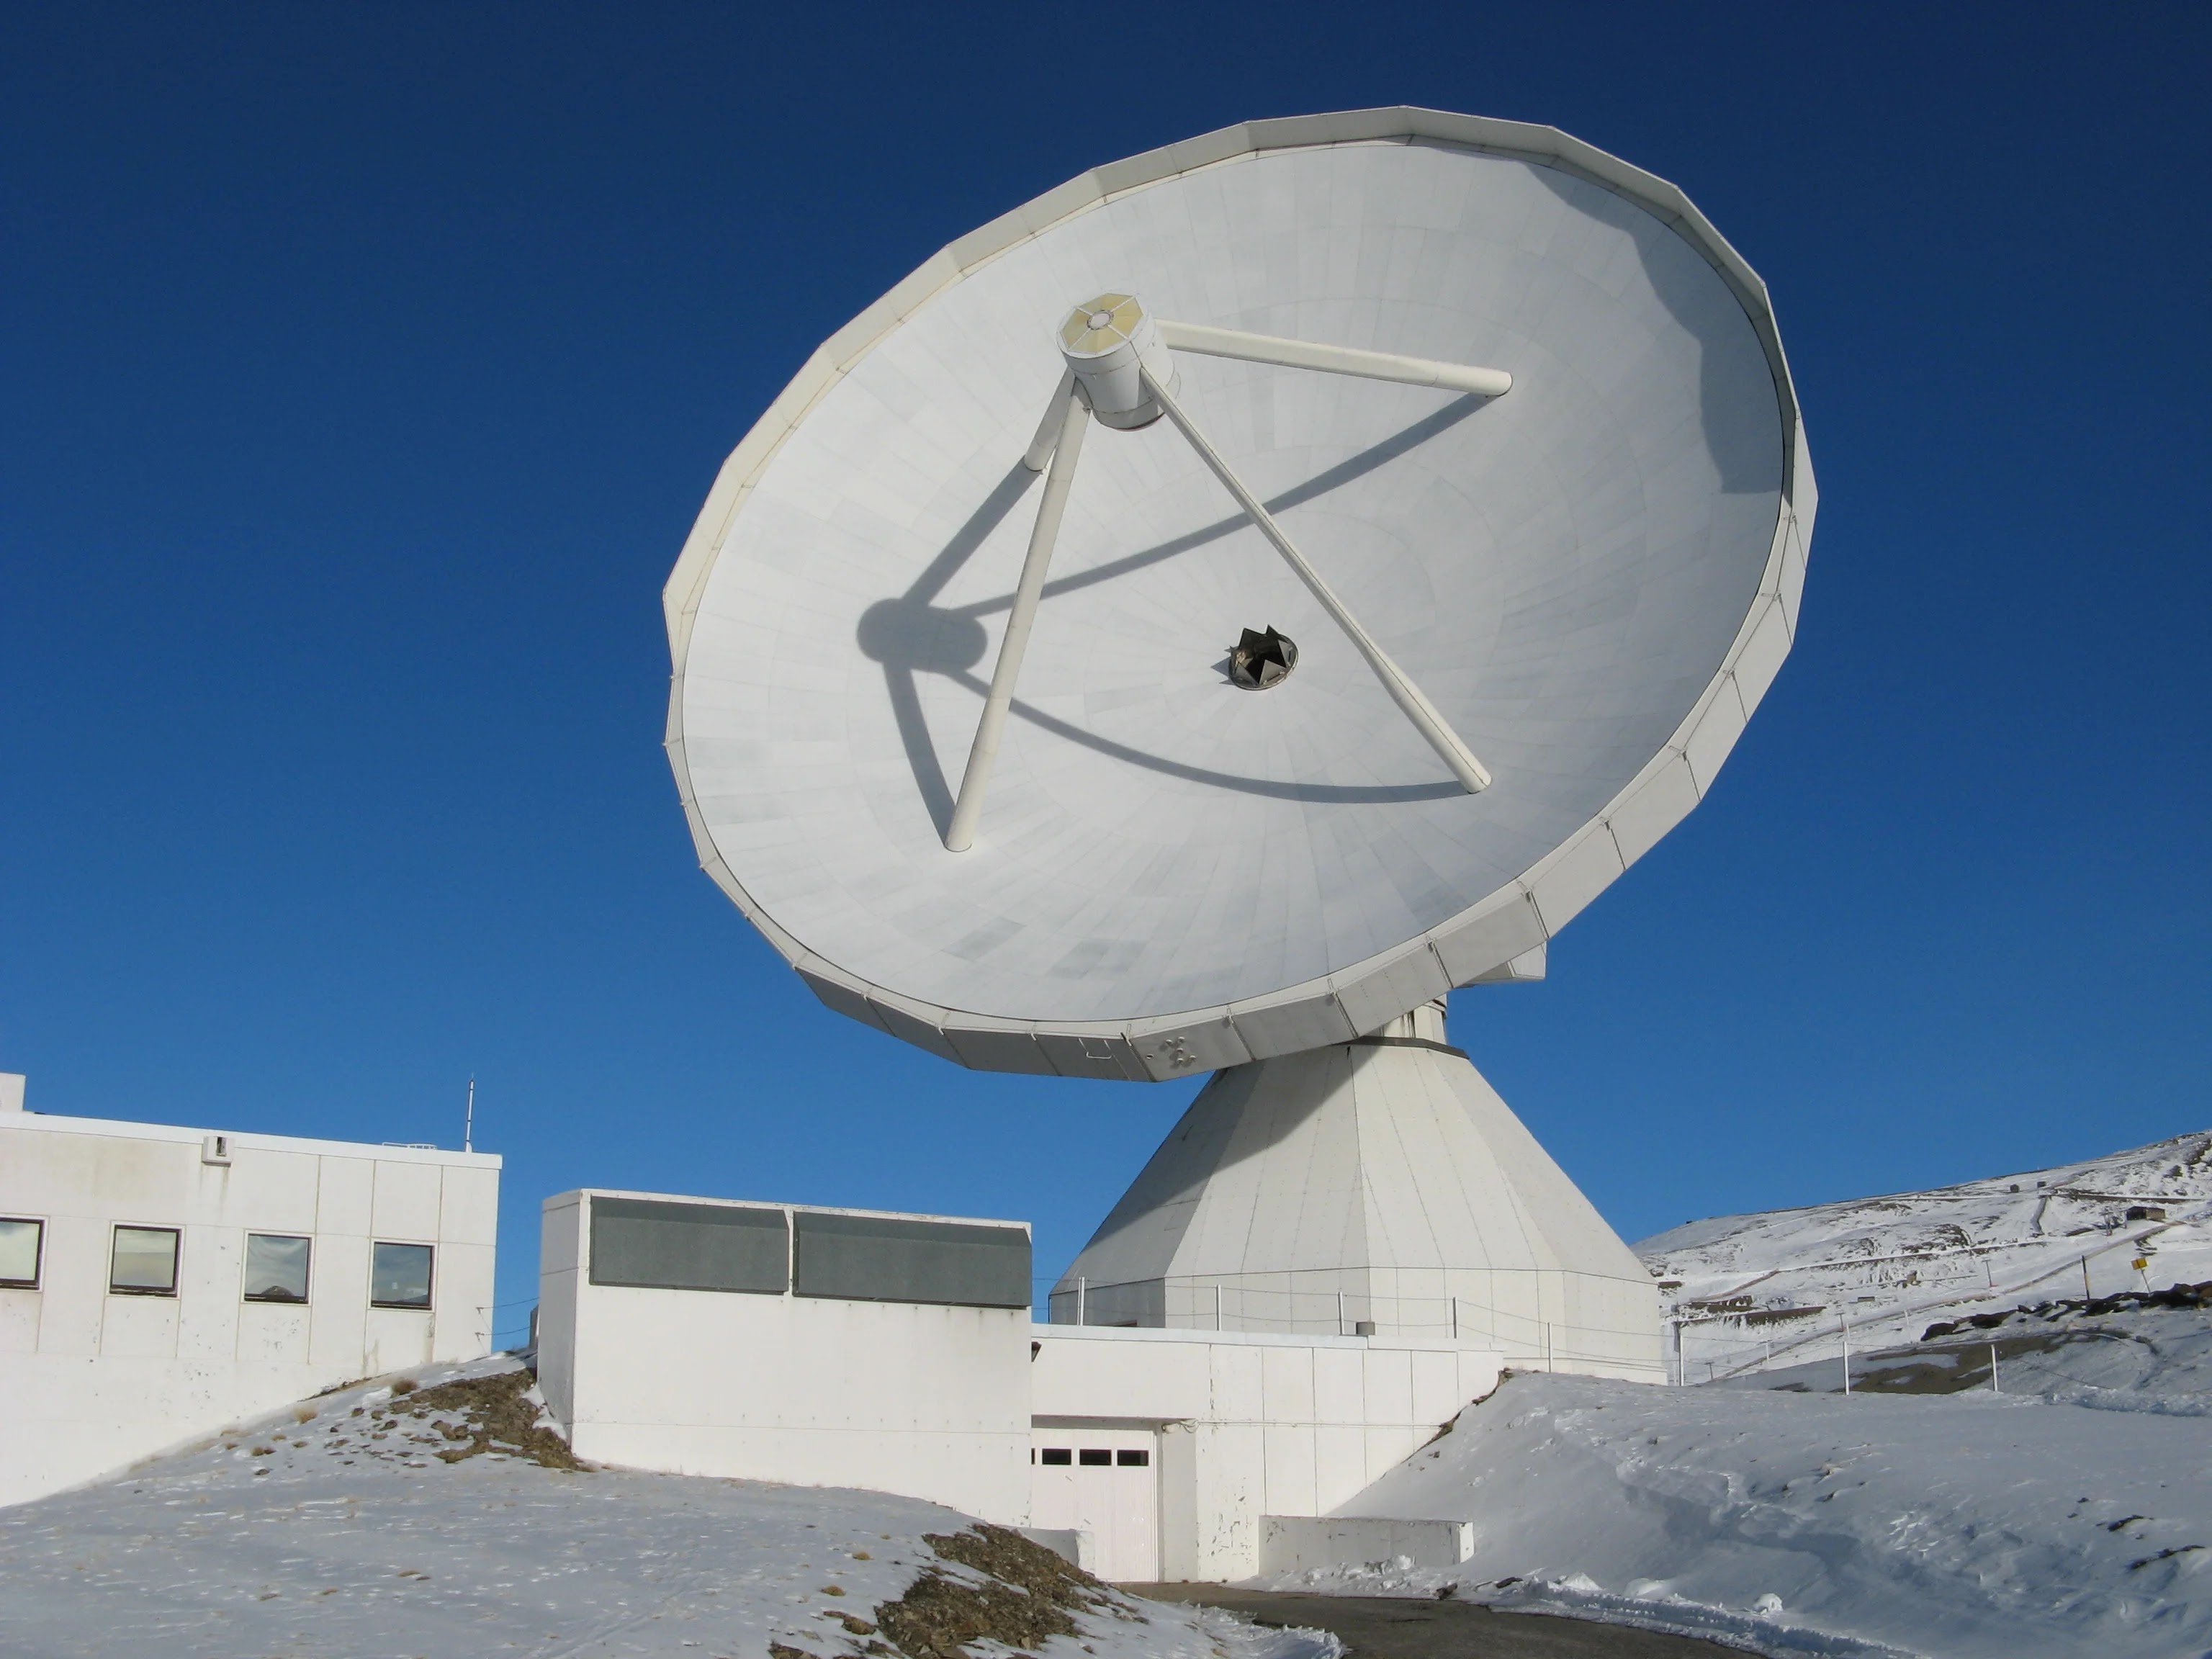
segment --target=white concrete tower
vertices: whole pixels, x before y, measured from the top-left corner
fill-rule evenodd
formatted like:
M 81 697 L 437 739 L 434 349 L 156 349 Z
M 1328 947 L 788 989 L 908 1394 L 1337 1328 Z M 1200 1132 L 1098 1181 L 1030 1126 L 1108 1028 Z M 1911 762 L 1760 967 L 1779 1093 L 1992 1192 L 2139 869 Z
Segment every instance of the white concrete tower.
M 1662 1370 L 1659 1299 L 1648 1272 L 1461 1051 L 1447 1045 L 1441 1000 L 1352 1042 L 1225 1068 L 1214 1076 L 1056 1287 L 1050 1303 L 1054 1322 L 1452 1338 L 1497 1346 L 1523 1367 L 1657 1378 Z

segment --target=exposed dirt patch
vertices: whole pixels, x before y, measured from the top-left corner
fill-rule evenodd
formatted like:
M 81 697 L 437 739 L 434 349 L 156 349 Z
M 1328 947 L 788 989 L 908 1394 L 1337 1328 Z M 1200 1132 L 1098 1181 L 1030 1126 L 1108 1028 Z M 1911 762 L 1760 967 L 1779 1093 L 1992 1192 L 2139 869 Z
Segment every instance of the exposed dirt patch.
M 952 1534 L 925 1534 L 925 1540 L 941 1559 L 970 1570 L 971 1576 L 929 1568 L 898 1599 L 877 1607 L 875 1624 L 906 1659 L 970 1659 L 968 1644 L 988 1640 L 1031 1651 L 1053 1636 L 1079 1634 L 1074 1614 L 1092 1610 L 1137 1623 L 1142 1619 L 1102 1583 L 1043 1547 L 1005 1528 L 982 1524 Z
M 493 1376 L 460 1379 L 428 1388 L 395 1385 L 390 1414 L 421 1419 L 437 1414 L 460 1414 L 465 1425 L 448 1425 L 441 1431 L 458 1443 L 435 1452 L 441 1461 L 453 1463 L 495 1449 L 557 1470 L 582 1471 L 588 1467 L 575 1458 L 566 1442 L 550 1430 L 538 1425 L 538 1407 L 524 1398 L 536 1381 L 530 1370 L 518 1370 Z

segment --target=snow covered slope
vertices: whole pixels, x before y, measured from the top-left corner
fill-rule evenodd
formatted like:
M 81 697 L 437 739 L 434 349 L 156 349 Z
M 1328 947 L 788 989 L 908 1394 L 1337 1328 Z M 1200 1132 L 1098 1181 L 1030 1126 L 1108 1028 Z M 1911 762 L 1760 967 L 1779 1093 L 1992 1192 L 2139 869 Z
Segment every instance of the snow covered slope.
M 1644 1240 L 1634 1248 L 1659 1278 L 1669 1318 L 1680 1321 L 1682 1378 L 1693 1382 L 1840 1356 L 1845 1341 L 1860 1351 L 1911 1341 L 1931 1322 L 2086 1293 L 2100 1296 L 2212 1279 L 2212 1133 L 2198 1133 L 2081 1164 L 1927 1191 L 1694 1222 Z
M 1273 1579 L 1270 1588 L 1390 1594 L 1455 1593 L 1504 1607 L 1554 1610 L 1720 1638 L 1773 1655 L 1914 1655 L 1950 1659 L 2197 1659 L 2212 1647 L 2212 1431 L 2201 1418 L 2104 1410 L 1978 1390 L 1942 1395 L 1820 1395 L 1657 1387 L 1536 1374 L 1510 1377 L 1492 1397 L 1464 1410 L 1450 1432 L 1342 1508 L 1346 1515 L 1473 1521 L 1476 1552 L 1458 1569 L 1423 1571 L 1400 1560 Z
M 127 1476 L 0 1511 L 0 1651 L 12 1659 L 237 1659 L 270 1654 L 300 1659 L 667 1655 L 672 1659 L 790 1659 L 954 1653 L 990 1638 L 1049 1659 L 1331 1659 L 1333 1637 L 1259 1630 L 1219 1613 L 1139 1601 L 1097 1584 L 1034 1544 L 933 1505 L 883 1494 L 572 1468 L 557 1438 L 533 1426 L 537 1405 L 511 1359 L 421 1372 L 418 1389 L 362 1388 L 327 1396 L 137 1468 Z

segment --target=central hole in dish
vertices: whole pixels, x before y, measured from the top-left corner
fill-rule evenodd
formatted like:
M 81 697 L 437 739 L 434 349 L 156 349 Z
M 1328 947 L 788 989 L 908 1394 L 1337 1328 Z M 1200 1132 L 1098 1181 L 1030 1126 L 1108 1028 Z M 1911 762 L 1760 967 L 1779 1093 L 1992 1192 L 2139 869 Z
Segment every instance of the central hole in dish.
M 1239 641 L 1229 651 L 1229 672 L 1231 681 L 1243 689 L 1258 690 L 1269 689 L 1285 679 L 1297 665 L 1297 649 L 1296 643 L 1270 625 L 1263 630 L 1243 629 Z

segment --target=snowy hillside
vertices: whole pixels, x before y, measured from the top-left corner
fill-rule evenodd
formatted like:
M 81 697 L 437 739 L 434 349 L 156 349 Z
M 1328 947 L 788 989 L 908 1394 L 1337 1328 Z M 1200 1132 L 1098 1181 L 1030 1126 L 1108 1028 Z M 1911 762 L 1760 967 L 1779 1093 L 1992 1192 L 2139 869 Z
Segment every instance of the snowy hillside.
M 420 1372 L 422 1387 L 360 1389 L 322 1397 L 109 1481 L 0 1511 L 0 1651 L 13 1659 L 233 1659 L 278 1653 L 292 1659 L 649 1655 L 728 1659 L 952 1659 L 976 1642 L 1077 1659 L 1330 1659 L 1338 1644 L 1315 1633 L 1262 1631 L 1212 1612 L 1138 1601 L 1098 1584 L 1039 1547 L 933 1504 L 879 1494 L 576 1468 L 558 1438 L 539 1428 L 526 1374 L 502 1360 Z
M 2097 1296 L 2212 1279 L 2212 1133 L 2199 1133 L 2083 1163 L 1936 1189 L 1690 1223 L 1641 1242 L 1635 1248 L 1660 1279 L 1669 1319 L 1680 1321 L 1683 1380 L 1693 1382 L 1840 1355 L 1846 1339 L 1856 1351 L 1893 1346 L 1917 1339 L 1930 1322 L 2067 1297 Z
M 1450 1571 L 1413 1570 L 1403 1560 L 1270 1579 L 1271 1588 L 1378 1594 L 1453 1593 L 1503 1607 L 1558 1611 L 1717 1638 L 1772 1655 L 1926 1656 L 1942 1659 L 2196 1659 L 2212 1647 L 2212 1434 L 2200 1417 L 2107 1410 L 1976 1389 L 1942 1395 L 1823 1395 L 1657 1387 L 1560 1376 L 1523 1375 L 1462 1413 L 1450 1432 L 1343 1507 L 1343 1514 L 1474 1522 L 1474 1556 Z

